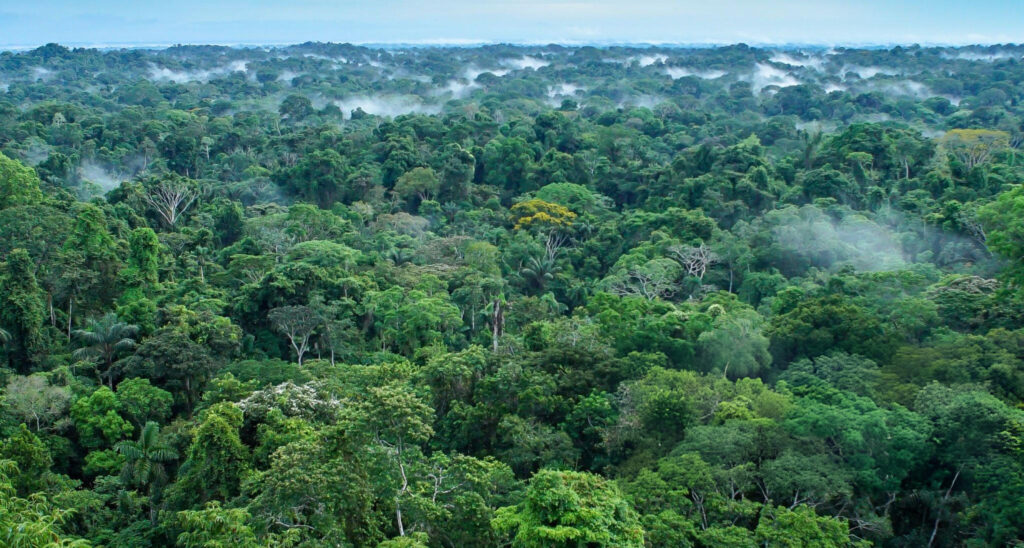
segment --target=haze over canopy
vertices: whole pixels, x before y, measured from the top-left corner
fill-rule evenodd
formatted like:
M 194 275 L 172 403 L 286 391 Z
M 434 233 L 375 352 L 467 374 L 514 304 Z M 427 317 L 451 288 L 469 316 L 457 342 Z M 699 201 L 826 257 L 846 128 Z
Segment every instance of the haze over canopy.
M 245 0 L 160 2 L 121 0 L 41 0 L 30 2 L 2 0 L 0 4 L 0 47 L 30 47 L 52 42 L 74 45 L 157 45 L 178 43 L 269 44 L 321 41 L 364 43 L 479 43 L 483 42 L 576 43 L 641 42 L 694 43 L 788 43 L 859 44 L 920 43 L 949 44 L 1024 42 L 1024 10 L 1018 0 L 863 0 L 857 3 L 841 0 L 722 0 L 715 2 L 684 0 L 509 1 L 447 0 L 416 2 L 405 0 L 378 0 L 371 2 L 316 0 Z

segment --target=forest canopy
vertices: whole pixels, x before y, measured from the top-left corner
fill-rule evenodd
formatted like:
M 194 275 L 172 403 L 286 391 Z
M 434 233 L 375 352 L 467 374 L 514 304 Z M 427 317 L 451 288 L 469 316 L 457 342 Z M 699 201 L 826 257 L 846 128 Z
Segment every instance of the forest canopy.
M 326 42 L 261 48 L 72 49 L 56 44 L 0 55 L 0 544 L 12 546 L 332 546 L 427 547 L 1012 546 L 1024 542 L 1024 162 L 1024 46 L 846 48 L 481 46 L 373 48 Z

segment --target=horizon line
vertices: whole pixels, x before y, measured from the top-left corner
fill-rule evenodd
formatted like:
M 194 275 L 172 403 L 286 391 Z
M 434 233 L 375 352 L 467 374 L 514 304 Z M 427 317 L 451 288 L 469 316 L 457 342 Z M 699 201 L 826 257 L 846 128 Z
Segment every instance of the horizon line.
M 614 40 L 565 40 L 559 41 L 529 40 L 519 41 L 446 38 L 432 39 L 379 41 L 324 41 L 320 40 L 253 42 L 245 41 L 211 42 L 48 42 L 33 45 L 21 44 L 0 44 L 0 52 L 27 52 L 52 44 L 71 49 L 122 50 L 138 49 L 159 50 L 177 47 L 226 47 L 236 49 L 265 48 L 282 48 L 307 44 L 348 45 L 360 47 L 377 47 L 382 49 L 399 48 L 459 47 L 468 48 L 499 45 L 517 47 L 536 47 L 545 46 L 578 47 L 695 48 L 712 48 L 745 45 L 753 47 L 796 48 L 829 48 L 872 49 L 902 47 L 943 48 L 994 47 L 1021 47 L 1024 42 L 863 41 L 833 42 L 809 41 L 712 41 Z

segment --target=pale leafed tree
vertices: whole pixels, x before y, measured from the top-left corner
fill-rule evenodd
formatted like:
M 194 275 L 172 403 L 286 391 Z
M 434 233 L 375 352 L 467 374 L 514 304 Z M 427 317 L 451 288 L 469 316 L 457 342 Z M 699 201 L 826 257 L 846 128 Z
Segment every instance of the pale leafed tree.
M 703 279 L 708 269 L 719 261 L 718 255 L 702 243 L 697 246 L 673 246 L 669 248 L 669 251 L 677 262 L 683 266 L 687 276 L 691 277 L 695 277 L 703 283 Z
M 183 178 L 177 177 L 161 181 L 149 187 L 143 195 L 143 199 L 154 209 L 167 226 L 173 228 L 181 217 L 191 206 L 199 196 L 198 189 Z
M 941 143 L 943 149 L 958 159 L 968 170 L 985 163 L 997 152 L 1009 149 L 1011 142 L 1011 138 L 1009 134 L 1003 131 L 980 129 L 956 129 L 948 131 L 942 138 Z
M 643 264 L 630 267 L 625 271 L 607 278 L 605 284 L 607 289 L 610 293 L 622 296 L 638 296 L 648 300 L 653 300 L 657 298 L 668 298 L 675 294 L 679 288 L 677 281 L 681 273 L 680 265 L 671 259 L 661 258 L 651 260 Z
M 298 365 L 302 364 L 304 354 L 309 350 L 310 340 L 317 328 L 321 326 L 323 322 L 322 318 L 312 309 L 306 306 L 286 306 L 273 309 L 268 313 L 268 318 L 274 328 L 281 333 L 286 336 L 297 355 Z
M 51 385 L 44 375 L 38 374 L 29 376 L 13 376 L 9 379 L 5 390 L 4 403 L 10 413 L 32 427 L 37 431 L 52 424 L 64 414 L 68 407 L 71 399 L 70 388 Z

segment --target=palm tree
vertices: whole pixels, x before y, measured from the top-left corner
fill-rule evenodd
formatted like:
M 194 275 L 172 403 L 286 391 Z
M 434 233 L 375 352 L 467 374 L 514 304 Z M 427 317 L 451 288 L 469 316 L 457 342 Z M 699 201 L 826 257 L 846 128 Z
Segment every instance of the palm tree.
M 100 375 L 100 382 L 104 381 L 102 377 L 106 375 L 108 384 L 113 388 L 113 375 L 112 366 L 122 351 L 133 348 L 137 342 L 132 338 L 138 333 L 138 326 L 121 322 L 115 313 L 108 313 L 99 319 L 92 319 L 88 320 L 86 329 L 75 330 L 74 334 L 83 345 L 73 354 L 76 359 L 87 359 L 96 360 L 104 368 Z
M 548 281 L 553 280 L 559 269 L 558 265 L 554 259 L 547 256 L 535 257 L 531 256 L 519 271 L 520 277 L 525 281 L 528 288 L 534 289 L 538 295 L 544 291 Z
M 10 341 L 10 333 L 4 329 L 0 328 L 0 344 L 5 344 Z
M 148 491 L 151 520 L 156 524 L 157 506 L 160 501 L 160 495 L 168 477 L 163 463 L 175 460 L 179 456 L 172 447 L 159 439 L 159 427 L 156 422 L 150 421 L 142 428 L 138 441 L 122 441 L 115 445 L 115 449 L 126 458 L 121 474 L 121 479 L 124 484 L 144 488 Z

